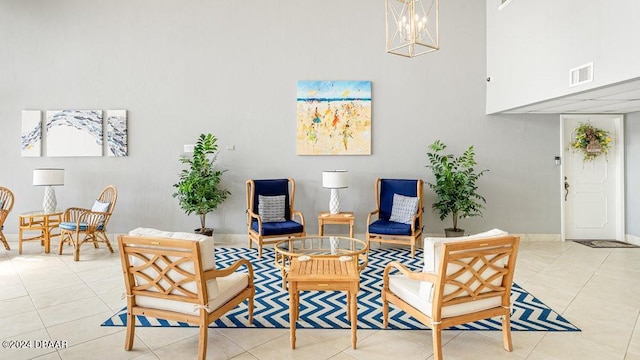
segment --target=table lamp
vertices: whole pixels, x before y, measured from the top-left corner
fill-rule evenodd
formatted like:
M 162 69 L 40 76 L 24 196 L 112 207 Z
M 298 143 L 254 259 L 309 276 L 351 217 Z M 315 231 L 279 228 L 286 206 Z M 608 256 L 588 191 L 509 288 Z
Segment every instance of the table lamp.
M 64 185 L 64 169 L 52 168 L 41 168 L 39 169 L 34 169 L 33 174 L 33 186 L 45 186 L 45 192 L 43 204 L 43 209 L 45 213 L 52 213 L 56 211 L 57 203 L 53 186 L 60 186 Z
M 331 171 L 323 171 L 322 176 L 322 186 L 325 188 L 331 189 L 331 194 L 329 206 L 331 214 L 336 214 L 340 212 L 339 196 L 338 189 L 347 188 L 347 170 L 333 170 Z

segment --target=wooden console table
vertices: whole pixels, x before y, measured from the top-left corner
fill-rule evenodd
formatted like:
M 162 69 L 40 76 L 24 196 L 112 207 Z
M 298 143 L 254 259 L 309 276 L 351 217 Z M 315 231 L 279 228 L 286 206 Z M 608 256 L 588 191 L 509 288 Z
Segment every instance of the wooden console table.
M 295 349 L 296 338 L 295 334 L 296 330 L 296 322 L 299 316 L 299 291 L 347 291 L 347 316 L 351 322 L 351 336 L 352 348 L 356 350 L 357 335 L 356 337 L 357 323 L 357 294 L 359 290 L 359 269 L 355 261 L 341 261 L 337 258 L 325 258 L 321 257 L 317 258 L 312 257 L 307 261 L 299 261 L 298 257 L 291 259 L 291 265 L 288 276 L 290 303 L 290 334 L 291 348 Z
M 19 254 L 21 254 L 23 241 L 39 240 L 44 247 L 45 254 L 50 252 L 50 241 L 52 237 L 58 236 L 61 234 L 53 234 L 52 230 L 56 228 L 60 225 L 62 216 L 62 211 L 57 210 L 52 213 L 46 213 L 42 211 L 33 211 L 24 213 L 19 215 Z M 23 237 L 23 231 L 40 231 L 40 235 L 28 238 Z

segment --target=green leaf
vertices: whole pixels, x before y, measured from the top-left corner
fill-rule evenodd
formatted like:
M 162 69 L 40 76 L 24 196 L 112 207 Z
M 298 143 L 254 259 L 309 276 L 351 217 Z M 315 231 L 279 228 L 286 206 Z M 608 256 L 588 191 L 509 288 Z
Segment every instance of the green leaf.
M 457 230 L 457 220 L 464 217 L 481 216 L 486 199 L 477 193 L 477 180 L 489 170 L 475 171 L 474 166 L 476 165 L 474 147 L 470 146 L 458 157 L 452 154 L 442 154 L 447 145 L 437 140 L 428 147 L 427 157 L 428 163 L 427 168 L 431 169 L 434 176 L 434 182 L 428 182 L 429 187 L 436 193 L 436 199 L 431 208 L 437 211 L 441 220 L 452 216 L 453 228 Z
M 231 194 L 227 189 L 219 189 L 222 175 L 226 170 L 214 170 L 218 147 L 216 136 L 210 134 L 201 134 L 194 148 L 193 154 L 191 158 L 183 158 L 179 159 L 180 162 L 187 165 L 188 169 L 183 169 L 179 174 L 179 182 L 173 185 L 177 190 L 172 196 L 178 199 L 180 207 L 189 215 L 194 213 L 201 216 L 201 224 L 204 228 L 204 215 L 216 209 Z

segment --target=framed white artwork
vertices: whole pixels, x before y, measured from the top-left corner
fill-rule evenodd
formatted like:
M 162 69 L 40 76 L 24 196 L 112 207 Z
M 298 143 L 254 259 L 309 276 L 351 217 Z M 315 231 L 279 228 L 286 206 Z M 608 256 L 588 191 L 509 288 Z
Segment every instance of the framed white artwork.
M 102 110 L 56 110 L 56 111 L 46 111 L 46 155 L 50 157 L 78 157 L 103 156 L 103 117 Z
M 23 110 L 22 113 L 21 138 L 21 155 L 24 157 L 41 157 L 42 137 L 42 118 L 41 111 L 37 110 Z
M 120 157 L 128 155 L 127 126 L 127 110 L 107 110 L 106 119 L 107 117 L 107 135 L 106 139 L 108 156 Z

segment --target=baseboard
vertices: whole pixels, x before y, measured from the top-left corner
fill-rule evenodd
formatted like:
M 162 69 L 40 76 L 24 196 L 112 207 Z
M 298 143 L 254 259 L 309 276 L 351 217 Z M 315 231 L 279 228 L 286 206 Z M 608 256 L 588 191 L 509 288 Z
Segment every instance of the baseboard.
M 249 241 L 246 234 L 222 234 L 214 233 L 213 236 L 217 244 L 218 243 L 245 243 Z M 512 235 L 518 235 L 522 241 L 562 241 L 560 234 L 514 234 Z M 18 234 L 5 234 L 9 242 L 18 242 Z M 627 241 L 632 242 L 638 242 L 640 245 L 640 237 L 631 235 L 627 235 Z M 124 235 L 121 233 L 108 233 L 109 240 L 116 241 L 119 235 Z M 425 233 L 424 237 L 443 237 L 443 233 Z M 365 234 L 353 234 L 358 239 L 365 239 Z M 334 236 L 349 236 L 346 234 L 337 234 Z M 307 234 L 310 236 L 315 236 L 318 234 Z
M 248 243 L 248 239 L 247 234 L 214 234 L 216 244 L 232 246 L 230 245 L 237 245 L 246 246 Z M 518 234 L 514 233 L 513 235 L 517 235 L 521 237 L 521 241 L 561 241 L 561 234 Z M 640 237 L 627 234 L 625 237 L 625 241 L 640 246 Z M 5 234 L 9 243 L 15 243 L 17 246 L 18 238 L 18 234 Z M 119 233 L 110 233 L 108 235 L 110 240 L 115 243 L 118 235 L 122 235 Z M 444 235 L 440 233 L 426 233 L 424 237 L 441 237 Z M 365 238 L 365 234 L 355 234 L 355 238 L 363 239 Z M 335 235 L 338 236 L 348 236 L 345 234 Z M 309 234 L 309 236 L 314 236 L 318 234 Z
M 626 237 L 626 242 L 636 245 L 640 246 L 640 237 L 632 235 L 627 234 Z

